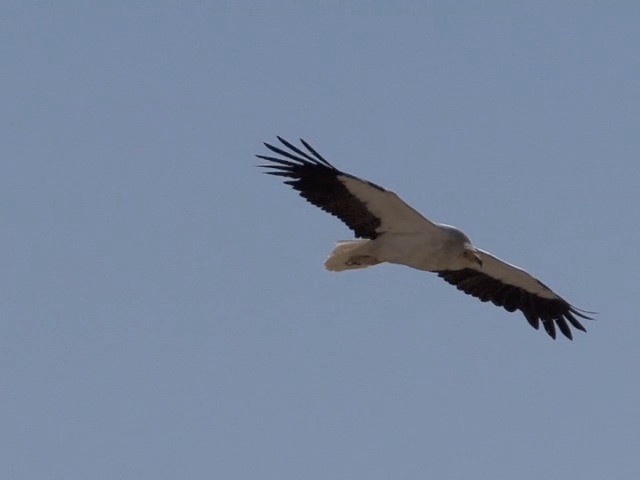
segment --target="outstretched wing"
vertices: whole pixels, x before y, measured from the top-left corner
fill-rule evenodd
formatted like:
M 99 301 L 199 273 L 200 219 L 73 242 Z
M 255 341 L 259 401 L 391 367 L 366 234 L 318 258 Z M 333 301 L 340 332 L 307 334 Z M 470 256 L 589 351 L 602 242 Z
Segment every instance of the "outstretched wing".
M 555 340 L 556 334 L 556 325 L 566 338 L 572 339 L 572 333 L 569 324 L 580 331 L 587 331 L 576 317 L 592 320 L 586 313 L 574 307 L 534 277 L 522 269 L 501 260 L 487 252 L 478 250 L 482 262 L 482 266 L 454 271 L 443 271 L 437 272 L 439 276 L 462 291 L 479 299 L 484 302 L 490 301 L 496 305 L 503 307 L 510 312 L 520 310 L 533 328 L 538 329 L 541 321 L 546 332 Z
M 272 163 L 260 167 L 274 170 L 266 173 L 291 179 L 284 182 L 299 192 L 301 196 L 314 205 L 340 219 L 360 238 L 374 239 L 384 232 L 405 233 L 428 231 L 437 232 L 438 228 L 399 198 L 396 194 L 368 181 L 338 170 L 318 153 L 304 140 L 300 140 L 305 150 L 295 146 L 281 137 L 277 137 L 285 148 L 281 148 L 265 143 L 266 147 L 277 156 L 255 155 L 259 158 Z

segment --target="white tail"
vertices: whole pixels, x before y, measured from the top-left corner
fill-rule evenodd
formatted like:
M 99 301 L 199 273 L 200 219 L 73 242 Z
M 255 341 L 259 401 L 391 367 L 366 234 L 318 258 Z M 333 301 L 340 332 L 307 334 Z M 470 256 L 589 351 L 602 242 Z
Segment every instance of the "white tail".
M 327 270 L 332 271 L 341 271 L 355 269 L 361 269 L 381 263 L 376 258 L 368 254 L 367 249 L 361 247 L 366 247 L 370 240 L 355 240 L 353 241 L 345 241 L 339 242 L 327 260 L 324 265 Z

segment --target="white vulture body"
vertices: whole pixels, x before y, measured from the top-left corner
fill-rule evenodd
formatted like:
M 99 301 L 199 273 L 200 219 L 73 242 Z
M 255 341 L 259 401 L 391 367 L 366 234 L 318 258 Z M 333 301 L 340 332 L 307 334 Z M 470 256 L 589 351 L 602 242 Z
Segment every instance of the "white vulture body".
M 473 246 L 469 238 L 457 228 L 432 222 L 404 202 L 394 193 L 366 180 L 358 178 L 337 169 L 316 152 L 309 144 L 301 140 L 306 151 L 278 137 L 280 141 L 288 150 L 265 143 L 266 147 L 280 157 L 260 155 L 256 156 L 271 163 L 262 167 L 273 169 L 269 174 L 288 178 L 285 183 L 290 185 L 311 203 L 342 220 L 361 240 L 340 242 L 324 264 L 330 272 L 365 268 L 385 262 L 404 265 L 420 270 L 433 272 L 460 290 L 485 302 L 489 301 L 510 311 L 520 310 L 531 325 L 538 330 L 541 321 L 545 331 L 554 339 L 557 326 L 567 338 L 572 339 L 570 325 L 579 330 L 587 331 L 576 317 L 591 319 L 582 311 L 574 307 L 534 277 L 525 271 Z

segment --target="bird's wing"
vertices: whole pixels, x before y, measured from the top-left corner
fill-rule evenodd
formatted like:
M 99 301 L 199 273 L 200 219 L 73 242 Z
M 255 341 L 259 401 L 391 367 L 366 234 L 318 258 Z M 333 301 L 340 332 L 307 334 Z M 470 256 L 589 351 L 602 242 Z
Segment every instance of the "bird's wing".
M 569 324 L 578 330 L 587 331 L 577 318 L 592 319 L 585 312 L 574 307 L 537 279 L 522 269 L 499 259 L 487 252 L 478 250 L 482 262 L 482 266 L 453 271 L 443 271 L 437 272 L 439 276 L 462 291 L 479 299 L 484 302 L 490 301 L 496 305 L 503 307 L 510 312 L 520 310 L 534 329 L 538 329 L 540 320 L 545 330 L 554 339 L 556 335 L 556 325 L 566 338 L 573 339 Z
M 356 237 L 373 239 L 385 232 L 401 233 L 430 232 L 436 234 L 440 229 L 399 198 L 396 194 L 368 181 L 338 170 L 311 147 L 308 143 L 301 139 L 304 150 L 283 139 L 277 137 L 284 147 L 278 147 L 265 143 L 266 147 L 277 156 L 255 155 L 259 158 L 272 163 L 260 167 L 272 169 L 266 173 L 291 179 L 284 182 L 290 185 L 296 190 L 309 202 L 343 221 L 354 232 Z

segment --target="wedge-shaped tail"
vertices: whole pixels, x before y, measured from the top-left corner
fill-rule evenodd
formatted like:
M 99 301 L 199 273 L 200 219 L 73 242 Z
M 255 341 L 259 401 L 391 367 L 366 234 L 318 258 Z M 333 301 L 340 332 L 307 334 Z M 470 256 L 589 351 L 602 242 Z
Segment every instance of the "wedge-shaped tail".
M 325 262 L 325 268 L 330 271 L 341 271 L 365 268 L 382 263 L 367 252 L 370 240 L 356 240 L 354 241 L 345 241 L 339 242 L 329 257 Z

